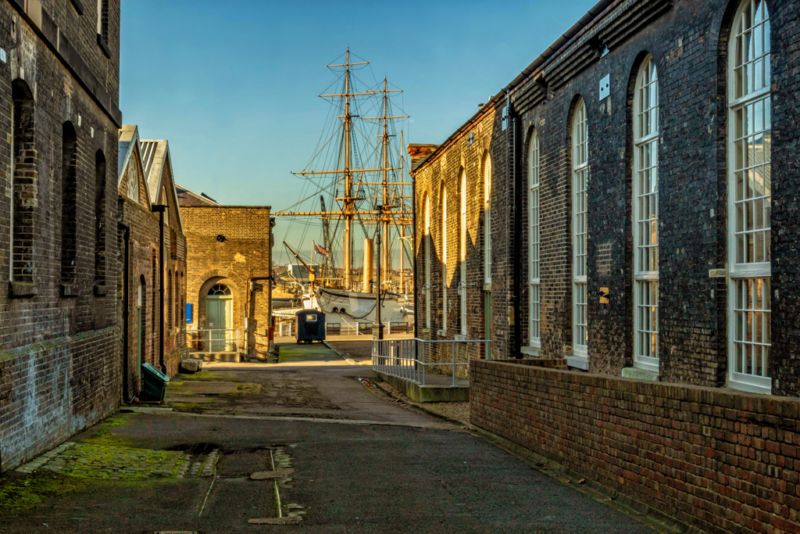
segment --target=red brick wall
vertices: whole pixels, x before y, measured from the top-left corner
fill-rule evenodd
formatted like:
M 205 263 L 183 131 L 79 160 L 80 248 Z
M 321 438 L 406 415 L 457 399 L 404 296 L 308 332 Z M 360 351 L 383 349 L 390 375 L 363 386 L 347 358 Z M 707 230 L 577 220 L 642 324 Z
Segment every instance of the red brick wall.
M 471 423 L 528 448 L 621 493 L 708 532 L 798 532 L 800 503 L 800 402 L 764 396 L 739 394 L 717 389 L 632 380 L 491 361 L 476 361 L 471 363 Z

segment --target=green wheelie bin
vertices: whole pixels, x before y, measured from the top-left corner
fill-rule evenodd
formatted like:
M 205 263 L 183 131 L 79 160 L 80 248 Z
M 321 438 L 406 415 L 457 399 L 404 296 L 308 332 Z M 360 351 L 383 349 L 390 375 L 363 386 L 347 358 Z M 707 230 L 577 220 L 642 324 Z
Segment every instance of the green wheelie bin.
M 142 364 L 142 390 L 139 395 L 140 400 L 146 402 L 163 402 L 169 377 L 148 363 Z

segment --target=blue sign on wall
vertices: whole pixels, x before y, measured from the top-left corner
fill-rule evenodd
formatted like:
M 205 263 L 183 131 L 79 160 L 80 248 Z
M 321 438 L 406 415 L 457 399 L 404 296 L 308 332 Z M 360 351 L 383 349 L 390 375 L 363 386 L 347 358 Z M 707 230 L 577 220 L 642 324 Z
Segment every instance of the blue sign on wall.
M 190 325 L 193 321 L 193 304 L 191 303 L 186 303 L 186 323 Z

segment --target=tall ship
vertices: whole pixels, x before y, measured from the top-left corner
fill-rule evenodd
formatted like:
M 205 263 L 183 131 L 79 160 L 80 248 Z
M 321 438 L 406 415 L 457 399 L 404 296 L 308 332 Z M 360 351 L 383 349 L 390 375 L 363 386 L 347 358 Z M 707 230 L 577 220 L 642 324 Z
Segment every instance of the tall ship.
M 370 323 L 375 321 L 378 302 L 382 322 L 410 325 L 414 319 L 412 293 L 413 273 L 411 183 L 405 172 L 406 162 L 403 150 L 403 130 L 400 126 L 407 118 L 396 102 L 402 91 L 390 85 L 386 77 L 371 84 L 363 81 L 372 74 L 369 62 L 355 58 L 348 48 L 344 55 L 327 67 L 335 73 L 335 79 L 321 97 L 331 104 L 323 132 L 308 163 L 302 171 L 292 173 L 303 181 L 298 203 L 273 214 L 291 221 L 287 233 L 301 233 L 305 242 L 316 232 L 322 244 L 313 239 L 306 255 L 297 244 L 282 243 L 292 260 L 281 280 L 298 298 L 300 309 L 317 309 L 325 312 L 328 324 Z M 297 308 L 286 308 L 275 313 L 290 316 Z M 356 252 L 355 243 L 362 244 L 360 253 Z

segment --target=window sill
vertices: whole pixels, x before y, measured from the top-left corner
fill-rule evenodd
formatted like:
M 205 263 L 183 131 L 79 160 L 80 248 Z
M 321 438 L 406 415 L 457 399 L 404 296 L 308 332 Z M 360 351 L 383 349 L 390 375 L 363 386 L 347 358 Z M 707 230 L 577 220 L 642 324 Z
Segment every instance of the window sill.
M 97 296 L 106 296 L 108 293 L 108 288 L 106 285 L 102 284 L 102 285 L 99 284 L 94 286 L 94 295 Z
M 441 336 L 445 336 L 447 335 L 446 330 L 441 329 L 437 331 L 437 335 Z
M 100 48 L 105 56 L 110 59 L 111 57 L 111 53 L 101 34 L 96 34 L 97 36 L 97 43 Z
M 566 356 L 565 358 L 569 367 L 572 367 L 584 370 L 588 370 L 589 366 L 588 365 L 588 357 L 572 356 Z
M 73 298 L 78 296 L 78 288 L 76 283 L 60 283 L 60 296 L 64 298 Z
M 627 367 L 622 369 L 621 377 L 626 378 L 642 380 L 658 382 L 659 378 L 658 372 L 650 370 L 633 367 Z
M 728 387 L 735 390 L 740 391 L 759 394 L 768 395 L 772 395 L 772 383 L 771 379 L 758 377 L 762 383 L 760 384 L 752 383 L 736 380 L 735 377 L 730 377 L 728 383 Z
M 520 348 L 520 352 L 525 355 L 537 357 L 540 356 L 541 352 L 540 347 L 524 346 Z
M 465 341 L 467 338 L 468 337 L 464 334 L 456 334 L 453 338 L 457 341 Z
M 38 286 L 34 283 L 29 283 L 10 281 L 10 296 L 13 298 L 18 298 L 33 297 L 38 294 Z

